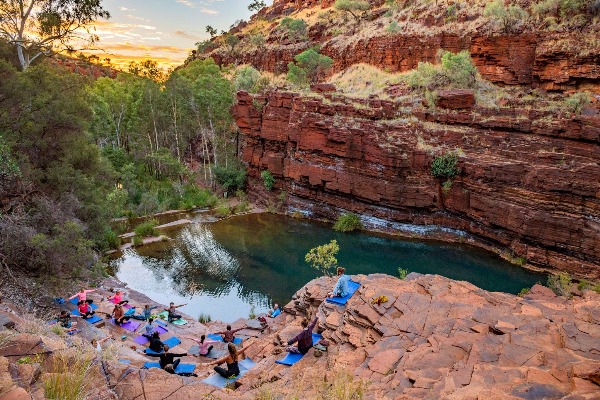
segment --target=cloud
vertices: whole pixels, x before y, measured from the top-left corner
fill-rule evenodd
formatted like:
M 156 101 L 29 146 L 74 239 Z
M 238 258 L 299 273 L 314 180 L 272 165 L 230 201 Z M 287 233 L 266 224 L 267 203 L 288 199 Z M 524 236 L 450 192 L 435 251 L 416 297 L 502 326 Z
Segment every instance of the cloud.
M 199 5 L 191 1 L 187 0 L 176 0 L 177 3 L 184 5 L 188 7 L 197 9 L 202 13 L 211 15 L 215 15 L 219 14 L 219 12 L 215 10 L 206 7 L 204 7 L 214 3 L 214 1 L 223 1 L 221 0 L 215 0 L 201 1 Z
M 175 35 L 180 36 L 184 38 L 194 40 L 198 39 L 198 35 L 194 35 L 187 32 L 181 30 L 177 30 L 176 32 L 175 30 Z

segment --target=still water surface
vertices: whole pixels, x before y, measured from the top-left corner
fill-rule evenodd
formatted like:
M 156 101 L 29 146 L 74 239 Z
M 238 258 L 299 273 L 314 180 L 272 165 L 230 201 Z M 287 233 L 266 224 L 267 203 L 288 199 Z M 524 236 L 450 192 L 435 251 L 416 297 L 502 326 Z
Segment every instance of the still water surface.
M 396 276 L 400 267 L 415 272 L 443 275 L 456 280 L 466 280 L 486 290 L 515 293 L 538 282 L 545 282 L 544 275 L 514 266 L 491 253 L 468 245 L 399 239 L 390 236 L 362 233 L 341 233 L 333 231 L 331 225 L 265 213 L 235 217 L 214 223 L 196 223 L 170 233 L 173 240 L 129 250 L 112 263 L 117 277 L 132 288 L 163 304 L 173 301 L 177 304 L 188 303 L 180 310 L 196 318 L 201 313 L 209 314 L 213 319 L 231 322 L 242 317 L 247 317 L 252 309 L 257 313 L 267 311 L 273 301 L 285 305 L 297 290 L 317 275 L 304 261 L 304 256 L 312 248 L 336 239 L 340 245 L 339 264 L 347 268 L 347 273 L 356 274 L 385 273 Z

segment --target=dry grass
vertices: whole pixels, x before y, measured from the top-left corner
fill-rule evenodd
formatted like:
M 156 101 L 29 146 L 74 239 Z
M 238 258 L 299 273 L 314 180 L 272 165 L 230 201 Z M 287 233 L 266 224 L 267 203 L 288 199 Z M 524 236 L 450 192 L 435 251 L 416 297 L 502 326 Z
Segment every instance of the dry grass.
M 94 376 L 98 373 L 97 368 L 94 362 L 96 355 L 94 352 L 83 346 L 79 346 L 62 351 L 53 353 L 51 368 L 45 376 L 44 383 L 44 394 L 48 399 L 65 400 L 82 400 L 87 398 L 90 392 Z
M 396 85 L 404 81 L 405 74 L 399 73 L 389 73 L 371 65 L 365 64 L 356 64 L 330 77 L 327 82 L 334 84 L 338 90 L 353 97 L 366 98 L 373 95 L 386 98 L 385 89 L 392 85 Z
M 25 315 L 22 322 L 17 325 L 17 330 L 22 333 L 43 336 L 49 336 L 54 333 L 52 328 L 53 326 L 39 319 L 32 315 Z

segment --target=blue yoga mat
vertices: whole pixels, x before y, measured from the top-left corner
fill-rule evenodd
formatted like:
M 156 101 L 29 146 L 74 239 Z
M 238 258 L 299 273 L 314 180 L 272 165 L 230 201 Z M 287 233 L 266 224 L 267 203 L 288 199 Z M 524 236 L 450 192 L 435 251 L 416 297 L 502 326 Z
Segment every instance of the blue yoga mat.
M 121 359 L 117 360 L 121 363 L 130 365 L 131 363 L 131 361 L 129 360 Z
M 78 298 L 73 298 L 75 299 L 71 299 L 70 302 L 71 303 L 75 305 L 77 305 L 77 304 L 79 300 Z M 93 303 L 89 305 L 94 310 L 100 308 L 95 303 Z
M 246 359 L 239 361 L 238 364 L 240 371 L 239 375 L 232 379 L 226 379 L 218 374 L 214 374 L 203 380 L 202 382 L 216 387 L 223 388 L 227 385 L 235 381 L 241 377 L 256 364 L 246 357 Z
M 349 294 L 343 297 L 339 297 L 327 298 L 326 300 L 327 302 L 341 305 L 345 305 L 347 302 L 361 285 L 358 283 L 353 281 L 349 281 L 348 284 Z
M 182 342 L 176 337 L 172 337 L 168 339 L 164 341 L 163 340 L 163 344 L 169 345 L 170 348 L 172 348 L 180 344 Z M 162 352 L 162 351 L 159 353 L 155 352 L 152 350 L 148 348 L 144 350 L 146 354 L 154 354 L 154 355 L 163 353 Z
M 175 373 L 180 374 L 178 373 L 190 374 L 194 372 L 196 365 L 194 364 L 186 364 L 180 363 L 175 370 Z M 147 368 L 145 369 L 153 368 L 157 368 L 161 369 L 160 364 L 161 363 L 155 362 L 146 362 L 143 366 L 142 368 Z
M 215 334 L 208 334 L 207 337 L 212 340 L 215 340 L 220 342 L 224 342 L 224 341 L 221 335 Z M 242 339 L 237 337 L 235 337 L 233 343 L 237 345 L 238 345 L 242 343 Z
M 295 353 L 287 353 L 287 354 L 283 359 L 279 360 L 276 361 L 276 363 L 284 365 L 290 366 L 294 364 L 300 360 L 304 355 L 303 354 Z M 312 333 L 313 345 L 317 344 L 322 337 L 322 335 L 314 333 Z
M 102 318 L 96 315 L 94 315 L 89 318 L 86 319 L 82 318 L 81 319 L 91 324 L 93 324 L 102 320 Z M 73 315 L 80 316 L 80 314 L 78 310 L 75 310 L 70 313 Z

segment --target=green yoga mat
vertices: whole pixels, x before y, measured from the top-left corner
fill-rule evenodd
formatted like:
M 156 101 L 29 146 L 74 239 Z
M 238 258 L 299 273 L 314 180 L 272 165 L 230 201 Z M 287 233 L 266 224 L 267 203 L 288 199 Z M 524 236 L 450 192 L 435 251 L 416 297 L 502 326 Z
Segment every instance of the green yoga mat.
M 188 321 L 182 318 L 181 319 L 175 320 L 171 322 L 172 324 L 177 325 L 184 325 L 188 324 Z M 164 311 L 156 315 L 160 317 L 159 318 L 162 316 L 166 322 L 168 319 L 168 312 L 166 311 Z

